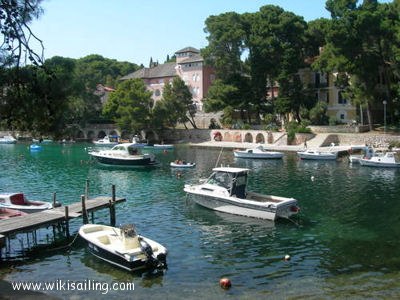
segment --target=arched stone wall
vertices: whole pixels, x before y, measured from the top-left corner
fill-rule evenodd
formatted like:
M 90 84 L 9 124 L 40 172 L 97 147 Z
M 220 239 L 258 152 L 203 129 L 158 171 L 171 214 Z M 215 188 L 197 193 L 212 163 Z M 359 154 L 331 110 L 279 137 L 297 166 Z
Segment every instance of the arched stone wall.
M 242 134 L 239 132 L 237 131 L 233 133 L 233 142 L 242 142 Z
M 96 138 L 96 135 L 94 131 L 88 131 L 87 133 L 87 137 L 85 138 L 92 140 Z
M 256 143 L 260 143 L 265 144 L 265 138 L 263 134 L 262 133 L 258 133 L 256 136 L 255 141 Z
M 224 141 L 232 141 L 232 137 L 230 132 L 228 131 L 224 133 L 223 138 Z
M 97 138 L 101 138 L 100 139 L 105 137 L 107 135 L 105 131 L 101 130 L 99 132 L 98 130 L 97 137 Z
M 244 138 L 244 142 L 251 143 L 253 143 L 253 136 L 252 134 L 248 132 L 249 133 L 246 133 Z

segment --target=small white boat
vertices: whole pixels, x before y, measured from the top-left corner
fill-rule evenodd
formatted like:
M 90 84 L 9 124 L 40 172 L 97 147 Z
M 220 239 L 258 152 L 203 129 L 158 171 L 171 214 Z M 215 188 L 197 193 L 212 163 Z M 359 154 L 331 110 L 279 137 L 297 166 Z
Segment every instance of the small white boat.
M 113 146 L 118 144 L 118 137 L 114 137 L 106 136 L 102 139 L 95 141 L 92 142 L 97 146 Z
M 272 151 L 268 151 L 263 148 L 263 146 L 258 146 L 258 147 L 250 149 L 242 150 L 234 150 L 234 156 L 238 158 L 250 158 L 269 159 L 280 159 L 282 158 L 284 154 L 280 152 Z
M 0 137 L 0 144 L 15 144 L 17 141 L 14 137 L 10 135 L 7 135 L 3 137 Z
M 302 151 L 298 151 L 297 154 L 298 155 L 300 159 L 315 160 L 336 160 L 338 155 L 338 151 L 333 151 L 334 146 L 335 146 L 333 142 L 328 150 L 311 149 L 307 149 Z
M 362 166 L 379 167 L 392 167 L 397 168 L 395 167 L 400 167 L 400 162 L 396 162 L 395 153 L 396 152 L 387 152 L 383 155 L 379 155 L 373 156 L 369 159 L 365 158 L 360 159 L 359 161 Z
M 370 159 L 371 157 L 376 155 L 376 153 L 373 147 L 369 146 L 352 146 L 349 150 L 350 155 L 349 156 L 349 162 L 353 164 L 355 163 L 355 164 L 359 163 L 360 159 L 365 158 Z M 362 153 L 358 154 L 354 154 L 352 153 L 356 152 L 359 151 Z
M 80 227 L 79 234 L 87 243 L 90 252 L 95 256 L 109 263 L 129 271 L 134 271 L 149 268 L 161 268 L 166 266 L 167 249 L 160 244 L 152 240 L 137 234 L 133 225 L 126 225 L 119 228 L 97 224 L 87 224 Z
M 315 150 L 310 149 L 310 150 L 301 151 L 297 152 L 297 153 L 300 158 L 300 159 L 315 160 L 336 160 L 337 158 L 338 153 L 336 152 L 330 152 Z
M 247 176 L 250 169 L 241 168 L 222 167 L 218 168 L 214 168 L 210 177 L 202 183 L 198 184 L 185 184 L 184 191 L 191 196 L 196 203 L 207 208 L 221 212 L 250 217 L 272 220 L 279 218 L 287 218 L 299 212 L 299 208 L 296 199 L 270 195 L 265 195 L 247 191 Z
M 122 143 L 124 144 L 119 144 L 108 150 L 95 151 L 93 150 L 88 153 L 94 158 L 101 164 L 112 166 L 123 166 L 127 167 L 136 166 L 147 166 L 156 164 L 155 158 L 154 154 L 145 153 L 141 153 L 139 148 L 133 143 Z
M 196 166 L 196 163 L 191 163 L 189 162 L 179 161 L 178 160 L 174 162 L 170 162 L 170 166 L 176 168 L 191 168 Z
M 48 202 L 42 201 L 36 201 L 28 200 L 23 193 L 7 193 L 5 194 L 0 194 L 0 208 L 7 208 L 16 210 L 27 213 L 32 213 L 50 209 L 52 208 L 52 204 Z
M 156 149 L 173 149 L 174 147 L 174 145 L 172 144 L 155 144 L 152 146 Z

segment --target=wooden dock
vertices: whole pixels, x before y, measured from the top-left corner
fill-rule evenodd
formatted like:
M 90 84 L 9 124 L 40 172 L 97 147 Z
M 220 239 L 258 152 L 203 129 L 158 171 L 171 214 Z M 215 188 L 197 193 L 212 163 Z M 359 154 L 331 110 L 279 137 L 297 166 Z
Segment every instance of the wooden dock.
M 30 214 L 20 217 L 15 217 L 3 220 L 0 221 L 0 235 L 6 236 L 15 233 L 28 231 L 69 220 L 78 217 L 84 217 L 82 206 L 82 201 L 65 206 L 63 206 Z M 127 200 L 122 198 L 113 200 L 112 197 L 98 197 L 85 201 L 85 204 L 87 213 L 95 211 L 104 208 L 112 208 L 113 205 Z
M 102 197 L 88 198 L 88 192 L 89 184 L 87 180 L 86 185 L 86 191 L 85 195 L 81 195 L 81 201 L 64 206 L 55 207 L 51 209 L 29 214 L 24 216 L 14 217 L 8 219 L 0 220 L 0 249 L 6 246 L 6 241 L 19 233 L 34 231 L 41 228 L 49 226 L 60 225 L 60 224 L 64 226 L 67 237 L 69 237 L 69 220 L 82 217 L 83 224 L 88 223 L 88 213 L 92 213 L 92 218 L 94 212 L 101 209 L 108 208 L 110 212 L 110 222 L 112 226 L 115 226 L 116 219 L 115 214 L 115 205 L 127 200 L 124 198 L 116 198 L 115 193 L 115 185 L 112 185 L 112 193 L 111 197 L 100 196 Z M 57 203 L 55 202 L 55 193 L 53 196 L 53 204 Z

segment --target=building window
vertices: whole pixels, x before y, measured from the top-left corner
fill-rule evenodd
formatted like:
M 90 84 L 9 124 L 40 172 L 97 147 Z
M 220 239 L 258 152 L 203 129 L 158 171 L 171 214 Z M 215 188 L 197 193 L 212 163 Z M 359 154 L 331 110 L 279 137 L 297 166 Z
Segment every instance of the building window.
M 338 95 L 338 103 L 341 104 L 347 104 L 347 101 L 344 97 L 341 90 L 340 92 L 339 90 Z

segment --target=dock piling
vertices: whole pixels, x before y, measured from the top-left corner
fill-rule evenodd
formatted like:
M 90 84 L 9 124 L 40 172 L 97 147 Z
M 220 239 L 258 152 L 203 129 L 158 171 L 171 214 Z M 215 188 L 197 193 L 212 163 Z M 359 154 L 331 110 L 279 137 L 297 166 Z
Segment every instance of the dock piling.
M 88 221 L 88 217 L 87 213 L 86 206 L 85 196 L 83 195 L 81 195 L 82 212 L 82 214 L 83 224 L 87 224 L 89 223 Z
M 70 237 L 69 224 L 69 206 L 65 206 L 65 223 L 66 235 L 68 239 Z

